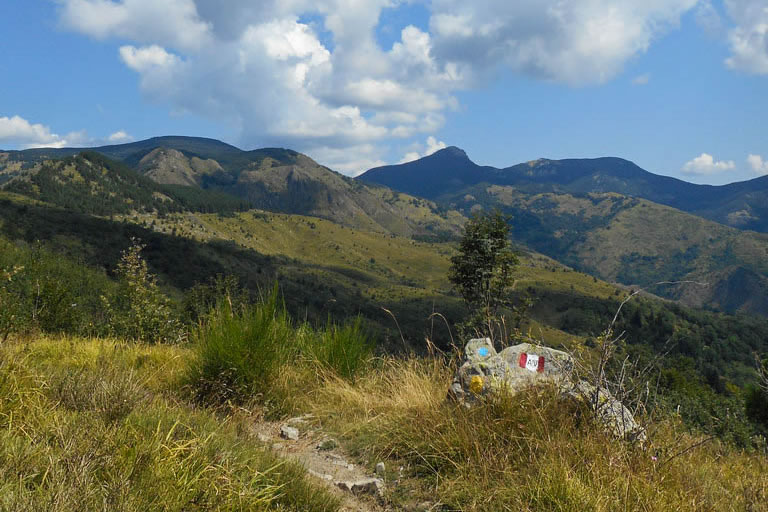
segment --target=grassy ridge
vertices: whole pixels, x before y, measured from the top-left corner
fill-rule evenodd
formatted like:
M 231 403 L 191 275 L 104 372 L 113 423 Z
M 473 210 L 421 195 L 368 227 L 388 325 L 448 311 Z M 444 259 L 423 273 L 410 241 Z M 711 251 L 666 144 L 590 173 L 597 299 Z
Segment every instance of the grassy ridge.
M 189 356 L 188 349 L 128 345 L 110 340 L 90 340 L 71 338 L 45 338 L 0 347 L 0 508 L 7 510 L 133 510 L 337 510 L 338 500 L 306 479 L 303 469 L 275 456 L 261 446 L 248 427 L 248 417 L 231 416 L 223 421 L 212 412 L 193 408 L 178 400 L 179 376 Z
M 768 459 L 762 454 L 745 452 L 689 432 L 674 418 L 650 422 L 650 442 L 644 448 L 608 438 L 577 405 L 559 400 L 550 389 L 529 390 L 513 398 L 504 396 L 468 411 L 444 400 L 454 367 L 442 359 L 381 359 L 351 380 L 331 370 L 316 372 L 318 361 L 310 356 L 278 362 L 274 379 L 247 390 L 255 400 L 222 416 L 206 408 L 187 406 L 188 392 L 179 386 L 196 357 L 195 347 L 139 346 L 106 339 L 40 338 L 0 347 L 0 442 L 1 507 L 16 510 L 120 509 L 125 510 L 336 510 L 339 502 L 305 478 L 299 468 L 276 457 L 260 446 L 248 424 L 260 414 L 266 391 L 289 398 L 290 411 L 315 414 L 315 426 L 334 436 L 370 465 L 383 459 L 388 469 L 385 501 L 396 510 L 429 500 L 435 510 L 499 511 L 508 510 L 616 511 L 621 510 L 764 510 L 768 497 Z

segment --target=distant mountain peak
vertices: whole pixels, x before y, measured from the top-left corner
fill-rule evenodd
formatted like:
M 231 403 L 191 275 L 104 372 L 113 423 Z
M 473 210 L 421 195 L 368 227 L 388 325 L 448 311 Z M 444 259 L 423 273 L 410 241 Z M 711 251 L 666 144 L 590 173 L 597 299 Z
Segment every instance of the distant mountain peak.
M 450 160 L 462 162 L 472 162 L 467 155 L 467 152 L 460 148 L 455 146 L 450 146 L 436 151 L 430 155 L 423 158 L 420 160 Z
M 469 158 L 465 151 L 460 148 L 456 146 L 450 146 L 439 150 L 435 152 L 427 158 L 434 157 L 443 158 L 447 157 L 454 158 L 459 158 L 469 160 Z

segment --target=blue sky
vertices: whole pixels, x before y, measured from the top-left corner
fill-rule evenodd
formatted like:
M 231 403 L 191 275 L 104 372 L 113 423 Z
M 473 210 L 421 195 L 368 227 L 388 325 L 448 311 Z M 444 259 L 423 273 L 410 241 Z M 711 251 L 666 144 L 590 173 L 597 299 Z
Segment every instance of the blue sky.
M 645 169 L 699 183 L 722 184 L 768 174 L 768 8 L 766 0 L 563 0 L 478 0 L 474 2 L 399 0 L 230 0 L 223 4 L 214 0 L 29 0 L 3 3 L 0 16 L 0 148 L 11 149 L 45 145 L 81 146 L 123 142 L 168 134 L 208 136 L 248 149 L 276 145 L 299 150 L 351 176 L 376 165 L 413 159 L 450 144 L 462 147 L 476 163 L 501 167 L 536 158 L 618 156 L 632 160 Z

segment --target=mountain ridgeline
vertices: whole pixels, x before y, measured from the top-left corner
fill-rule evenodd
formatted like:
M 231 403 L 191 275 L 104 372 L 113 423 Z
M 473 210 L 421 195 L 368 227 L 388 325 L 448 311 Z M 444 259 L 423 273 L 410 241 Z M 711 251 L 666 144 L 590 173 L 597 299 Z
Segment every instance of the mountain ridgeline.
M 0 185 L 5 191 L 82 214 L 126 218 L 154 227 L 158 216 L 209 213 L 231 216 L 252 208 L 273 212 L 327 219 L 339 225 L 368 232 L 433 241 L 456 239 L 466 218 L 476 209 L 497 207 L 511 216 L 515 242 L 581 271 L 609 281 L 646 288 L 653 293 L 692 306 L 731 312 L 768 314 L 768 238 L 766 234 L 737 229 L 733 225 L 761 227 L 763 216 L 760 198 L 767 184 L 764 178 L 722 187 L 700 186 L 646 172 L 630 162 L 616 158 L 585 160 L 539 160 L 501 169 L 474 164 L 461 149 L 450 147 L 414 162 L 370 170 L 356 180 L 341 175 L 292 150 L 274 148 L 245 151 L 216 140 L 187 137 L 160 137 L 139 142 L 89 149 L 40 149 L 0 152 Z M 176 227 L 199 239 L 209 239 L 211 226 L 197 218 L 176 218 Z M 254 244 L 241 227 L 222 236 L 248 246 Z M 682 281 L 686 284 L 656 284 Z
M 471 161 L 464 151 L 455 147 L 449 147 L 424 158 L 403 164 L 374 168 L 358 177 L 361 181 L 382 184 L 397 190 L 435 200 L 444 201 L 457 197 L 467 189 L 480 184 L 511 186 L 527 194 L 546 193 L 561 193 L 579 195 L 594 193 L 614 193 L 643 199 L 678 209 L 723 224 L 741 229 L 768 232 L 768 176 L 722 186 L 698 185 L 670 177 L 653 174 L 624 159 L 609 157 L 591 159 L 537 160 L 501 169 L 488 166 L 480 166 Z
M 720 187 L 697 185 L 650 173 L 628 161 L 618 158 L 538 160 L 501 169 L 476 165 L 461 149 L 451 147 L 413 162 L 369 170 L 358 178 L 364 182 L 383 184 L 396 190 L 423 196 L 468 215 L 480 208 L 498 208 L 511 216 L 514 238 L 517 242 L 580 270 L 610 281 L 647 288 L 658 295 L 679 300 L 688 305 L 732 312 L 768 314 L 768 235 L 747 230 L 768 231 L 768 177 Z M 686 284 L 655 284 L 681 281 Z
M 214 200 L 210 194 L 200 194 L 201 190 L 217 194 L 219 202 L 224 196 L 244 202 L 250 207 L 271 211 L 314 216 L 331 220 L 350 227 L 426 239 L 456 238 L 463 223 L 461 215 L 438 208 L 433 202 L 393 192 L 385 187 L 358 182 L 318 164 L 305 155 L 286 149 L 273 148 L 245 151 L 213 139 L 186 137 L 159 137 L 139 142 L 88 149 L 87 154 L 98 154 L 112 161 L 111 168 L 129 169 L 162 186 L 151 190 L 175 200 L 184 195 L 188 201 Z M 63 175 L 51 181 L 51 173 L 71 171 L 50 169 L 63 164 L 48 164 L 51 159 L 76 158 L 63 166 L 71 166 L 83 149 L 66 148 L 0 152 L 0 184 L 11 190 L 40 199 L 44 192 L 36 190 L 34 181 L 48 180 L 46 197 L 50 197 L 51 189 L 73 180 Z M 111 172 L 99 177 L 92 175 L 74 184 L 83 188 L 112 189 L 101 182 L 113 180 Z M 137 178 L 125 179 L 122 172 L 121 184 L 130 187 Z M 144 191 L 154 188 L 144 183 Z M 160 200 L 156 193 L 153 207 Z

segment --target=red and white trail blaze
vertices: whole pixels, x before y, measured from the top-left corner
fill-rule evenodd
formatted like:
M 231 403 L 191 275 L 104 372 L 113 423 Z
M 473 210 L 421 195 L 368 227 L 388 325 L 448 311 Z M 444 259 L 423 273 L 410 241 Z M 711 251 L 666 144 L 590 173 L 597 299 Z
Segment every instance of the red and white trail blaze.
M 534 354 L 521 353 L 519 359 L 519 366 L 533 372 L 537 372 L 541 373 L 544 371 L 545 359 L 543 356 L 539 356 Z

